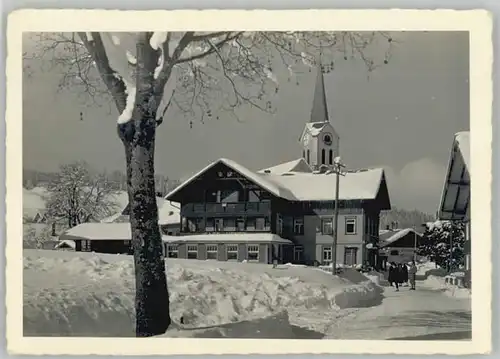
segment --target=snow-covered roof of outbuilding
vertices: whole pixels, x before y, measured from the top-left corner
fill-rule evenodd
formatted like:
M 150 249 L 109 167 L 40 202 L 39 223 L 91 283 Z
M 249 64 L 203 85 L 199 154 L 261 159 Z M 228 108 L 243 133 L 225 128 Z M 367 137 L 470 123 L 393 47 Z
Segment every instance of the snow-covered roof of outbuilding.
M 77 239 L 100 240 L 131 240 L 131 234 L 130 223 L 83 223 L 64 232 L 59 238 L 60 240 Z
M 403 229 L 392 231 L 386 232 L 382 235 L 380 235 L 380 247 L 383 247 L 388 246 L 402 238 L 411 233 L 416 233 L 417 237 L 422 237 L 422 234 L 416 231 L 412 228 L 405 228 L 407 229 Z
M 76 247 L 75 241 L 71 240 L 61 240 L 63 241 L 59 241 L 55 246 L 54 249 L 65 248 L 69 247 L 69 248 L 73 249 L 77 248 Z

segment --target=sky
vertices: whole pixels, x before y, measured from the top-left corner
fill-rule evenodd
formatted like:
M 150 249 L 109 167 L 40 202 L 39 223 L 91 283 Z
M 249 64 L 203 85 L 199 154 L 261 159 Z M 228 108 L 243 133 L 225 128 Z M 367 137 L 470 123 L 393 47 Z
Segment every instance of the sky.
M 330 119 L 340 138 L 340 152 L 344 163 L 350 168 L 371 167 L 384 167 L 386 174 L 392 206 L 408 209 L 416 209 L 434 214 L 437 210 L 447 168 L 454 133 L 469 130 L 469 47 L 468 32 L 402 32 L 394 35 L 398 42 L 393 49 L 389 63 L 368 74 L 362 62 L 349 60 L 338 63 L 333 71 L 324 75 Z M 256 170 L 301 157 L 302 153 L 299 137 L 305 123 L 309 121 L 316 75 L 314 71 L 300 75 L 298 86 L 294 80 L 288 83 L 285 69 L 277 74 L 281 89 L 275 100 L 277 112 L 273 115 L 245 107 L 239 110 L 240 122 L 230 118 L 200 122 L 194 121 L 191 129 L 188 120 L 172 107 L 157 133 L 156 150 L 156 171 L 171 178 L 183 179 L 219 157 L 230 158 L 251 169 Z M 117 111 L 111 106 L 94 106 L 82 100 L 81 94 L 74 90 L 56 91 L 62 75 L 59 69 L 49 69 L 43 64 L 31 67 L 31 75 L 23 78 L 23 168 L 43 171 L 56 171 L 59 165 L 77 160 L 85 160 L 97 170 L 125 170 L 124 150 L 116 132 Z M 24 46 L 29 49 L 34 44 L 26 42 Z

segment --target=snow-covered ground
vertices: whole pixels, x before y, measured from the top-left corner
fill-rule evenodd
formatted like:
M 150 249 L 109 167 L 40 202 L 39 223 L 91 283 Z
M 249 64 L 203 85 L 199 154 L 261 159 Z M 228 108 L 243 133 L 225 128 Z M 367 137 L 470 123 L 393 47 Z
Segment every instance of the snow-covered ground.
M 391 287 L 380 288 L 377 284 L 386 285 L 384 277 L 375 272 L 364 275 L 352 269 L 345 269 L 337 277 L 321 269 L 288 264 L 279 266 L 276 270 L 265 264 L 167 259 L 167 266 L 173 323 L 165 337 L 303 338 L 364 339 L 388 339 L 445 333 L 451 334 L 459 332 L 461 336 L 471 331 L 471 311 L 470 296 L 461 294 L 450 295 L 449 288 L 443 287 L 445 278 L 429 275 L 424 281 L 417 281 L 417 291 L 411 291 L 405 286 L 398 293 Z M 24 250 L 24 334 L 30 336 L 133 336 L 134 310 L 134 273 L 132 256 L 34 250 Z M 421 266 L 420 271 L 425 277 L 433 263 Z M 177 324 L 182 315 L 185 323 L 182 329 Z
M 384 302 L 377 307 L 357 309 L 350 314 L 335 321 L 326 334 L 325 338 L 334 339 L 370 339 L 374 340 L 393 339 L 403 337 L 410 337 L 443 333 L 471 332 L 471 306 L 469 298 L 452 298 L 443 294 L 440 290 L 426 289 L 417 282 L 417 291 L 411 291 L 407 288 L 402 288 L 397 292 L 392 287 L 387 287 L 384 293 Z
M 324 333 L 337 319 L 349 314 L 357 308 L 379 305 L 383 298 L 381 288 L 355 270 L 347 270 L 339 277 L 313 268 L 285 265 L 274 269 L 269 265 L 260 264 L 168 259 L 167 265 L 172 317 L 175 322 L 183 315 L 186 326 L 201 327 L 264 318 L 287 311 L 288 320 L 292 325 Z M 24 250 L 24 335 L 63 336 L 133 336 L 134 310 L 134 272 L 132 256 L 34 250 Z

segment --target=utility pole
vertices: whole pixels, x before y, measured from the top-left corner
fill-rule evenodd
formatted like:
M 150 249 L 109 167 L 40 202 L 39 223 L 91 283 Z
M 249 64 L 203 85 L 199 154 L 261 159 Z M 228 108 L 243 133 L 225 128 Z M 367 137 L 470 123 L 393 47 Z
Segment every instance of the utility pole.
M 332 274 L 335 275 L 336 273 L 336 263 L 337 251 L 338 229 L 338 225 L 339 205 L 338 203 L 339 199 L 340 175 L 346 175 L 341 171 L 345 166 L 341 161 L 340 157 L 336 157 L 334 160 L 334 169 L 336 176 L 335 203 L 334 201 L 334 227 L 333 236 L 332 259 Z
M 417 247 L 417 236 L 416 227 L 417 226 L 413 225 L 414 235 L 414 254 L 413 259 L 416 263 Z

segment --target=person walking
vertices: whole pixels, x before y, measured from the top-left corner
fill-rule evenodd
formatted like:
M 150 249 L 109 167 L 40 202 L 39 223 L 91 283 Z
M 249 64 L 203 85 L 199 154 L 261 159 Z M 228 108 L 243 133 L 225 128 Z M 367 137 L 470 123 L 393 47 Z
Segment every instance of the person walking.
M 416 276 L 417 268 L 414 260 L 412 260 L 410 267 L 408 271 L 410 284 L 411 286 L 410 290 L 415 290 L 416 282 Z
M 399 286 L 401 287 L 404 281 L 403 263 L 398 263 L 397 266 L 397 278 Z
M 270 245 L 272 246 L 272 266 L 273 264 L 272 268 L 274 269 L 277 268 L 278 260 L 278 258 L 274 245 Z
M 398 271 L 396 264 L 393 261 L 390 265 L 389 269 L 388 280 L 392 287 L 393 282 L 396 288 L 396 291 L 399 291 L 399 285 L 398 281 L 399 281 L 397 270 Z
M 409 278 L 408 267 L 406 263 L 403 263 L 402 266 L 402 280 L 405 285 L 405 287 L 408 283 Z

